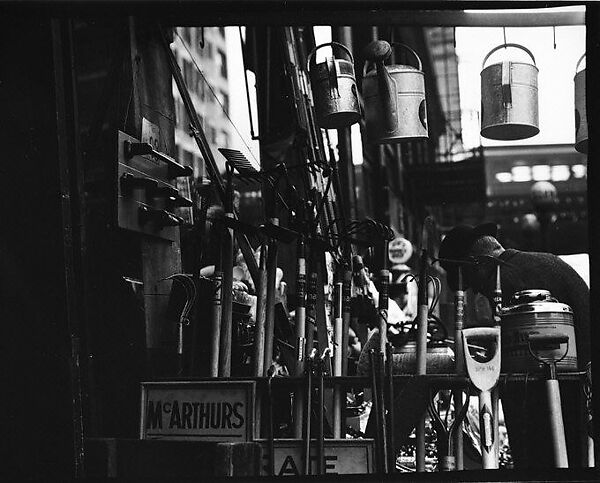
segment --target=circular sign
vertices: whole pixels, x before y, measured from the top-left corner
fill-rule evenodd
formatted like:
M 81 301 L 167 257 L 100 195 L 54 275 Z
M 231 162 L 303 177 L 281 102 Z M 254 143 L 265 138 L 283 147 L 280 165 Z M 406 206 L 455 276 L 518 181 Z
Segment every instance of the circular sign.
M 405 264 L 411 257 L 413 253 L 413 247 L 410 241 L 402 237 L 398 237 L 389 242 L 388 253 L 389 259 L 392 263 L 397 264 Z

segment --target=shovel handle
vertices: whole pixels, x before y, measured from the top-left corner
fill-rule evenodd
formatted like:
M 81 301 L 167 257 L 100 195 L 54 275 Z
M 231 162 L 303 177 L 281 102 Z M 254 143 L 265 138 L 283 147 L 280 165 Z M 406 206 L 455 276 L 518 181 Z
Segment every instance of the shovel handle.
M 568 459 L 562 412 L 562 408 L 559 384 L 559 381 L 555 379 L 546 380 L 546 387 L 549 409 L 549 419 L 552 438 L 554 460 L 556 468 L 568 468 Z
M 497 441 L 495 441 L 494 426 L 494 420 L 496 416 L 493 411 L 491 392 L 487 390 L 480 392 L 479 397 L 480 440 L 480 444 L 481 448 L 483 469 L 497 469 L 499 465 L 497 455 L 495 448 Z

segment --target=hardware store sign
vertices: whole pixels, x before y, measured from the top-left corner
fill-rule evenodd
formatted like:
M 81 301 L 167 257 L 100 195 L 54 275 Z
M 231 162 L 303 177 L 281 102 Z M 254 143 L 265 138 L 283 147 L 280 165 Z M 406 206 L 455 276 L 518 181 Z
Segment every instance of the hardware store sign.
M 140 438 L 145 439 L 185 440 L 224 442 L 241 442 L 250 441 L 252 437 L 255 385 L 253 381 L 170 381 L 166 382 L 142 382 Z
M 341 440 L 325 440 L 324 448 L 325 474 L 360 474 L 371 473 L 375 471 L 373 452 L 373 439 Z M 279 476 L 295 476 L 304 474 L 303 453 L 304 441 L 295 439 L 276 439 L 274 443 L 274 475 Z M 269 475 L 270 456 L 268 442 L 264 440 L 259 440 L 262 450 L 261 475 Z M 318 469 L 317 460 L 317 443 L 314 439 L 311 443 L 310 460 L 311 474 L 316 474 Z

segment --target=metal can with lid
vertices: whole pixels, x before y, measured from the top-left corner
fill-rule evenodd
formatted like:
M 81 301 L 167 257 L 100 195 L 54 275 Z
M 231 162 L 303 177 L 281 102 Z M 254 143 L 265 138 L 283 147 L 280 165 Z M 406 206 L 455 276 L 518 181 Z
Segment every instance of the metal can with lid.
M 547 290 L 537 289 L 519 291 L 513 295 L 510 305 L 502 309 L 501 320 L 502 354 L 502 372 L 511 373 L 537 372 L 543 370 L 543 365 L 530 354 L 528 346 L 528 334 L 554 335 L 560 333 L 565 333 L 569 337 L 567 355 L 556 365 L 559 372 L 577 371 L 577 353 L 572 309 L 568 305 L 558 302 Z M 558 359 L 564 351 L 564 347 L 548 347 L 549 355 L 555 351 Z

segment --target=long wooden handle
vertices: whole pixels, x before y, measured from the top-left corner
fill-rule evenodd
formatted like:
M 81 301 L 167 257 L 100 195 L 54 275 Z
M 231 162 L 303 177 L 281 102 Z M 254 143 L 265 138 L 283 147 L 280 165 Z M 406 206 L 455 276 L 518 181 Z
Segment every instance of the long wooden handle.
M 222 293 L 221 332 L 219 356 L 219 373 L 220 377 L 230 377 L 231 373 L 232 337 L 233 330 L 232 313 L 233 268 L 233 230 L 227 227 L 224 231 L 222 250 L 223 276 Z M 229 212 L 226 216 L 232 216 Z
M 306 263 L 304 243 L 301 237 L 298 242 L 298 255 L 296 279 L 297 304 L 295 313 L 296 333 L 296 363 L 295 372 L 296 376 L 303 376 L 306 365 L 306 354 L 307 350 L 306 343 Z M 302 438 L 302 428 L 304 400 L 306 395 L 298 385 L 294 397 L 294 434 L 296 438 Z
M 463 280 L 463 268 L 459 264 L 458 269 L 458 288 L 455 295 L 455 330 L 454 341 L 455 363 L 455 372 L 457 376 L 465 375 L 464 350 L 462 332 L 464 325 L 465 301 L 465 294 Z M 453 436 L 453 445 L 455 460 L 455 469 L 461 472 L 464 468 L 464 446 L 462 426 L 463 424 L 461 420 Z M 458 389 L 453 391 L 454 404 L 456 412 L 463 404 L 463 394 L 462 390 Z
M 549 413 L 549 420 L 552 438 L 554 461 L 556 468 L 568 468 L 568 458 L 562 411 L 561 398 L 560 394 L 559 381 L 555 379 L 550 379 L 546 381 L 546 390 L 548 399 Z
M 210 377 L 218 377 L 219 373 L 219 360 L 220 338 L 221 319 L 222 309 L 222 289 L 223 275 L 221 271 L 215 271 L 213 278 L 213 296 L 212 309 L 211 332 L 211 341 L 209 367 L 209 373 Z
M 496 416 L 493 412 L 492 399 L 490 391 L 481 391 L 479 395 L 479 408 L 480 430 L 480 442 L 482 457 L 482 464 L 484 469 L 497 469 L 499 464 L 495 447 L 497 443 L 494 433 L 494 419 Z
M 345 348 L 343 346 L 343 329 L 342 306 L 342 282 L 335 283 L 334 296 L 334 353 L 333 376 L 342 376 L 342 353 Z M 338 439 L 342 438 L 342 410 L 343 400 L 342 387 L 336 384 L 333 389 L 333 436 Z
M 267 372 L 273 361 L 273 347 L 274 335 L 275 313 L 276 272 L 277 268 L 277 252 L 278 248 L 276 240 L 271 240 L 268 247 L 267 264 L 266 318 L 265 327 L 265 342 L 264 365 L 264 371 Z M 279 223 L 278 218 L 272 218 L 271 223 L 278 225 Z
M 267 247 L 264 243 L 260 249 L 259 274 L 259 283 L 257 287 L 257 302 L 255 328 L 254 341 L 254 363 L 253 372 L 255 376 L 262 377 L 264 373 L 265 332 L 266 313 L 267 301 L 267 271 L 266 267 Z

